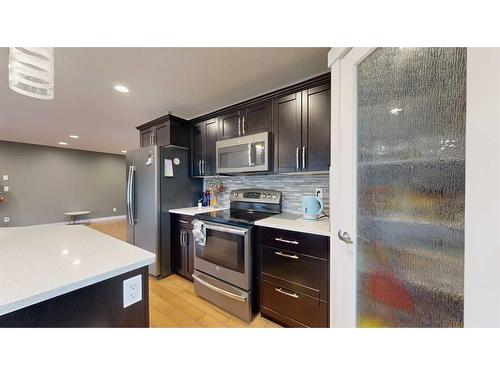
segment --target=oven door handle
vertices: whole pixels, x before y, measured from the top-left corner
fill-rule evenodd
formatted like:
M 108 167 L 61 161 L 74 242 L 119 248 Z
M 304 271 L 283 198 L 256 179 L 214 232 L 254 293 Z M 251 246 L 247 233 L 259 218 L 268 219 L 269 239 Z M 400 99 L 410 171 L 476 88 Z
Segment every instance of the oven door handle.
M 193 274 L 192 276 L 194 280 L 195 280 L 206 287 L 216 292 L 224 295 L 228 297 L 236 300 L 240 302 L 245 302 L 247 297 L 243 297 L 239 295 L 232 293 L 222 289 L 211 284 L 197 276 L 197 275 Z
M 207 229 L 234 234 L 241 235 L 246 235 L 248 231 L 247 229 L 242 229 L 232 228 L 224 226 L 212 225 L 205 222 L 203 222 L 204 227 Z

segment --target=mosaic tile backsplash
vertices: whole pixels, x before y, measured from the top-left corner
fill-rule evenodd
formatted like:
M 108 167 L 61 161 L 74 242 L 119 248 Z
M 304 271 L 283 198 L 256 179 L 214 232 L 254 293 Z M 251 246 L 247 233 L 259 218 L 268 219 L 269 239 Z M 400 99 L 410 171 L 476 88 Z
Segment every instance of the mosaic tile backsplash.
M 218 199 L 220 205 L 229 206 L 229 195 L 232 190 L 247 188 L 258 188 L 278 190 L 282 192 L 283 212 L 292 213 L 301 213 L 302 196 L 307 195 L 313 195 L 316 188 L 323 188 L 323 199 L 325 206 L 325 212 L 329 214 L 329 175 L 260 175 L 258 176 L 221 176 L 220 178 L 225 188 L 225 192 L 220 195 Z M 213 183 L 214 179 L 209 177 L 204 179 L 204 189 L 206 190 Z

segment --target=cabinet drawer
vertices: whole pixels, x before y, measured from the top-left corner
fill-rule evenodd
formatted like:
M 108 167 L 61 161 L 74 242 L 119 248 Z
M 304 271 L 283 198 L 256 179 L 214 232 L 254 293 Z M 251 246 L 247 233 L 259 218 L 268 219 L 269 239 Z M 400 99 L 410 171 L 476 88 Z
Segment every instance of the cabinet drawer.
M 267 310 L 271 310 L 289 319 L 283 319 L 282 323 L 286 325 L 299 326 L 303 325 L 309 327 L 328 327 L 327 302 L 309 296 L 296 291 L 292 289 L 288 289 L 276 284 L 263 280 L 262 285 L 262 310 L 266 315 L 266 312 L 275 319 L 279 320 L 279 315 L 274 315 Z M 297 324 L 291 324 L 294 320 Z
M 195 218 L 193 216 L 185 215 L 174 214 L 170 214 L 171 216 L 171 225 L 174 226 L 179 226 L 184 228 L 191 229 L 193 228 L 192 222 Z
M 286 281 L 292 283 L 291 288 L 295 284 L 300 284 L 295 287 L 301 292 L 308 294 L 314 297 L 328 300 L 328 261 L 318 258 L 290 251 L 266 247 L 262 247 L 262 271 L 264 275 L 269 275 Z
M 324 259 L 329 259 L 329 237 L 325 236 L 298 232 L 263 227 L 259 227 L 257 235 L 257 243 L 268 247 L 286 250 L 300 254 L 304 254 Z

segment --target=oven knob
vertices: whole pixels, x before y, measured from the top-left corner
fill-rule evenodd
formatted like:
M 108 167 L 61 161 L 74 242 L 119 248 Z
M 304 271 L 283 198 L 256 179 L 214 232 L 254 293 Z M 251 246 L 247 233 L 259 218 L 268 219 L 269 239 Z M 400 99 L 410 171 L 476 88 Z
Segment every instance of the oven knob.
M 262 198 L 266 198 L 268 196 L 266 194 L 262 194 Z
M 277 196 L 275 195 L 272 196 L 273 199 L 277 199 Z
M 237 197 L 238 197 L 238 193 L 234 193 L 234 196 Z

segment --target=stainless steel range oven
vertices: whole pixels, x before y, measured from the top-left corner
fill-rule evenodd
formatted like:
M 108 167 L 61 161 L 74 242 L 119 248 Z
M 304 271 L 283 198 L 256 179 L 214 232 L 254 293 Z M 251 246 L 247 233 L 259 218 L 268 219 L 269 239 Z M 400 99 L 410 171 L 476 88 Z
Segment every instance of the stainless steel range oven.
M 277 191 L 253 189 L 243 189 L 230 192 L 230 209 L 203 214 L 195 216 L 198 223 L 193 230 L 196 239 L 195 244 L 194 265 L 195 271 L 193 275 L 196 294 L 229 311 L 244 320 L 250 321 L 252 317 L 252 265 L 253 261 L 252 242 L 253 222 L 281 212 L 281 193 Z

